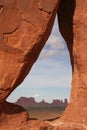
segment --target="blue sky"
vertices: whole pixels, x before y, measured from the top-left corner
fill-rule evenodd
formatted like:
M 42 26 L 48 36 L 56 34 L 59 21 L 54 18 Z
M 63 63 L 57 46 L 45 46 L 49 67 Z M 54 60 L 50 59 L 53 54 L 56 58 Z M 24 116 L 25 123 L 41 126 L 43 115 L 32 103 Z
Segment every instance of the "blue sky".
M 51 103 L 52 99 L 62 99 L 67 98 L 69 99 L 70 92 L 71 86 L 71 74 L 72 76 L 70 61 L 68 51 L 65 42 L 61 36 L 58 30 L 59 30 L 58 27 L 57 23 L 57 19 L 56 17 L 52 32 L 49 38 L 40 55 L 37 61 L 33 66 L 30 72 L 26 78 L 25 79 L 23 83 L 9 96 L 8 100 L 11 102 L 15 102 L 18 98 L 22 96 L 29 97 L 35 97 L 36 101 L 40 101 L 43 99 Z

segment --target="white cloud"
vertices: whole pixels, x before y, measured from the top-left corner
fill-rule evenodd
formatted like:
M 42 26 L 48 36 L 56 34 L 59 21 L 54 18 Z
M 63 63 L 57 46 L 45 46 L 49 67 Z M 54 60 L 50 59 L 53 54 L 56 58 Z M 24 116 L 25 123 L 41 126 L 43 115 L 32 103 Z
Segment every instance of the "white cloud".
M 56 17 L 52 31 L 52 32 L 46 43 L 46 44 L 43 49 L 40 55 L 40 59 L 45 59 L 52 58 L 56 56 L 67 56 L 68 54 L 68 53 L 65 41 L 64 40 L 59 31 L 59 29 L 57 19 L 57 15 Z
M 51 87 L 70 87 L 71 85 L 71 70 L 70 70 L 71 68 L 69 64 L 70 63 L 68 63 L 64 61 L 58 61 L 54 60 L 52 63 L 52 60 L 42 60 L 44 61 L 39 60 L 33 67 L 29 75 L 26 79 L 27 82 L 26 83 L 25 87 L 30 88 L 28 87 L 32 87 L 36 88 L 40 86 L 41 87 L 46 87 L 44 86 Z
M 58 87 L 56 88 L 61 87 L 66 87 L 64 88 L 68 87 L 72 87 L 70 86 L 71 82 L 70 79 L 67 75 L 66 78 L 64 74 L 64 76 L 61 76 L 59 77 L 60 76 L 56 77 L 58 76 L 50 77 L 48 75 L 46 76 L 47 75 L 41 76 L 37 75 L 39 76 L 32 76 L 32 77 L 29 81 L 30 85 L 28 84 L 25 86 L 29 88 L 29 87 L 36 88 L 39 86 L 40 87 L 50 87 L 48 88 L 53 87 Z
M 68 51 L 66 51 L 65 47 L 64 43 L 65 44 L 63 40 L 62 42 L 62 39 L 60 37 L 53 34 L 51 34 L 51 35 L 46 43 L 46 44 L 40 55 L 40 59 L 44 59 L 51 58 L 55 56 L 68 55 Z
M 36 98 L 39 97 L 39 94 L 35 94 L 35 95 L 32 96 Z
M 48 40 L 47 42 L 47 46 L 50 45 L 50 48 L 56 50 L 60 49 L 64 49 L 64 45 L 59 37 L 53 34 L 52 34 Z

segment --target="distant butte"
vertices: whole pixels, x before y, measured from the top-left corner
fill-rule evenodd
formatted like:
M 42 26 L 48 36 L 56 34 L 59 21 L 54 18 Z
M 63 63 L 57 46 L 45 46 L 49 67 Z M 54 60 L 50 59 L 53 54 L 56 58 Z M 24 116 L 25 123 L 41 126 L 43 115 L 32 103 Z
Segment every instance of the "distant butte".
M 45 102 L 43 99 L 41 102 L 36 102 L 34 98 L 32 97 L 29 98 L 25 97 L 20 97 L 15 103 L 15 104 L 25 107 L 23 108 L 30 107 L 45 107 L 43 106 L 48 107 L 64 107 L 65 108 L 68 104 L 68 100 L 66 99 L 65 98 L 63 102 L 63 100 L 55 99 L 52 101 L 52 103 Z

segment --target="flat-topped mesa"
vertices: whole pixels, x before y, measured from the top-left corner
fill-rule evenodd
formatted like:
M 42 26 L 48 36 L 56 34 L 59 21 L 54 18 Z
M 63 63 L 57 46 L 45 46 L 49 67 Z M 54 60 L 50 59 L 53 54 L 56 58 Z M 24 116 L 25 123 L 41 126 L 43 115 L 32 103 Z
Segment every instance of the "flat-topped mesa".
M 10 1 L 5 0 L 1 0 L 0 3 L 0 102 L 3 102 L 8 96 L 24 79 L 29 72 L 32 66 L 38 57 L 40 52 L 49 36 L 54 22 L 54 20 L 58 6 L 59 2 L 59 0 L 8 0 Z

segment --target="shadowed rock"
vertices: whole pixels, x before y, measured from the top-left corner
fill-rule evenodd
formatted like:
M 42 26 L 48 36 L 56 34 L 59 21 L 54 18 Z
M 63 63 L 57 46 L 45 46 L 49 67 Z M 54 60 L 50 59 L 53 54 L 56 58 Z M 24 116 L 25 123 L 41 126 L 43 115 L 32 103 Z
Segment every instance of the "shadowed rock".
M 87 99 L 87 42 L 87 12 L 87 1 L 85 0 L 84 0 L 83 4 L 81 0 L 61 0 L 60 5 L 58 11 L 59 24 L 60 30 L 65 40 L 66 40 L 68 49 L 69 49 L 71 61 L 73 74 L 72 75 L 72 86 L 70 98 L 70 103 L 62 117 L 58 120 L 54 121 L 53 125 L 56 126 L 58 125 L 58 129 L 61 130 L 76 130 L 74 129 L 81 130 L 87 130 L 87 103 L 86 105 Z
M 32 129 L 36 130 L 40 130 L 40 128 L 44 126 L 44 127 L 48 127 L 50 125 L 48 124 L 50 123 L 46 122 L 36 119 L 29 118 L 29 116 L 27 112 L 20 106 L 14 104 L 12 103 L 4 102 L 0 104 L 0 130 L 7 130 L 5 129 L 10 130 L 34 130 Z

